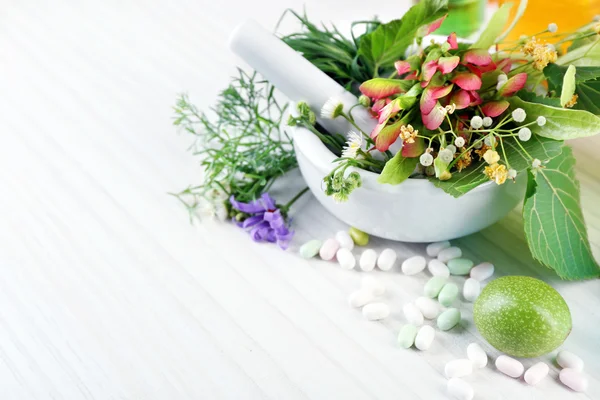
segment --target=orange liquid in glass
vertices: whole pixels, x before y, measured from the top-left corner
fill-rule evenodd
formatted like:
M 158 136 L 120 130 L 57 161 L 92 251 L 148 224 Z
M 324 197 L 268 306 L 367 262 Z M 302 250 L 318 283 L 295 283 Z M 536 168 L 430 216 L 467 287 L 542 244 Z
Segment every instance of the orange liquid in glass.
M 565 32 L 574 30 L 592 21 L 593 17 L 600 14 L 600 0 L 529 0 L 528 5 L 524 14 L 506 39 L 509 40 L 517 40 L 521 34 L 533 35 L 546 29 L 549 23 L 555 22 L 558 26 L 559 32 Z M 519 4 L 519 0 L 499 0 L 500 5 L 507 3 L 513 3 L 510 21 L 514 18 Z

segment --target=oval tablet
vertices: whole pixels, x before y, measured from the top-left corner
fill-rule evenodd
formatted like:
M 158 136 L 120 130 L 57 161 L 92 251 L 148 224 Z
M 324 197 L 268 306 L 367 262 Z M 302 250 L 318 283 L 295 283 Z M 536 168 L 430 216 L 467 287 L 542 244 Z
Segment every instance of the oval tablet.
M 459 323 L 461 319 L 461 314 L 459 310 L 455 308 L 449 308 L 440 314 L 437 319 L 437 325 L 439 329 L 443 331 L 447 331 L 451 329 Z
M 360 258 L 359 264 L 361 269 L 362 270 L 367 272 L 373 270 L 375 266 L 377 258 L 377 253 L 372 249 L 366 249 L 362 254 Z
M 299 253 L 303 258 L 308 259 L 315 257 L 319 252 L 320 248 L 322 247 L 322 243 L 320 240 L 314 239 L 305 243 L 300 247 L 299 252 Z
M 351 251 L 354 247 L 354 242 L 349 233 L 345 231 L 338 231 L 335 236 L 335 238 L 338 242 L 339 243 L 341 248 L 345 248 Z
M 426 261 L 424 257 L 420 256 L 414 256 L 407 259 L 403 262 L 401 267 L 402 271 L 405 275 L 414 275 L 422 271 L 426 266 Z
M 415 339 L 415 347 L 422 351 L 428 350 L 431 346 L 435 337 L 435 332 L 434 328 L 428 325 L 423 325 L 419 330 Z
M 569 368 L 573 369 L 577 371 L 582 371 L 584 368 L 584 363 L 582 359 L 573 353 L 565 350 L 563 350 L 558 353 L 556 360 L 559 365 L 563 368 Z
M 424 295 L 431 298 L 436 298 L 446 283 L 447 282 L 447 278 L 440 276 L 434 276 L 425 284 L 424 291 Z
M 524 373 L 524 368 L 523 364 L 519 361 L 505 355 L 501 355 L 496 359 L 495 364 L 497 369 L 501 372 L 511 377 L 516 378 L 520 377 Z
M 425 318 L 429 319 L 433 319 L 437 317 L 439 313 L 440 309 L 438 302 L 428 297 L 421 296 L 415 300 L 415 304 L 419 309 Z
M 340 246 L 336 239 L 330 238 L 325 241 L 321 247 L 319 253 L 320 257 L 324 260 L 328 261 L 333 259 Z
M 446 283 L 443 287 L 439 293 L 438 300 L 443 306 L 450 307 L 457 297 L 459 292 L 457 285 L 453 283 Z
M 350 270 L 354 268 L 356 264 L 356 261 L 354 256 L 350 250 L 346 248 L 341 248 L 337 251 L 336 256 L 337 260 L 339 264 L 343 269 Z
M 560 371 L 559 376 L 560 381 L 565 385 L 571 389 L 577 392 L 586 392 L 588 385 L 588 381 L 586 377 L 579 372 L 573 369 L 569 368 L 565 368 Z
M 464 258 L 455 258 L 447 261 L 447 266 L 449 270 L 451 275 L 468 275 L 472 268 L 474 264 L 471 260 Z
M 407 349 L 411 347 L 414 343 L 418 330 L 416 326 L 408 324 L 402 327 L 399 333 L 398 338 L 398 342 L 400 346 Z
M 548 375 L 549 371 L 549 367 L 546 363 L 542 362 L 538 362 L 527 370 L 524 375 L 525 382 L 532 386 L 536 385 Z
M 484 262 L 472 268 L 470 273 L 470 277 L 479 281 L 483 281 L 487 279 L 493 275 L 494 271 L 494 265 L 488 262 Z
M 376 297 L 372 291 L 364 289 L 359 290 L 354 292 L 349 296 L 348 302 L 351 307 L 358 308 L 363 306 L 372 302 Z
M 390 314 L 390 309 L 388 305 L 384 303 L 371 303 L 364 306 L 362 310 L 363 315 L 366 319 L 371 320 L 379 320 L 387 318 Z
M 463 288 L 463 296 L 466 300 L 470 302 L 474 302 L 480 294 L 481 290 L 481 285 L 479 281 L 472 278 L 470 278 L 465 281 Z
M 444 241 L 440 242 L 437 242 L 429 244 L 426 248 L 426 252 L 429 257 L 434 257 L 438 256 L 439 252 L 450 247 L 451 246 L 449 241 Z
M 434 276 L 440 276 L 448 278 L 450 276 L 450 272 L 447 266 L 442 262 L 436 259 L 431 259 L 428 263 L 428 269 L 430 273 Z
M 403 306 L 403 312 L 409 324 L 413 325 L 418 326 L 422 325 L 424 321 L 424 316 L 416 305 L 412 303 L 408 303 Z
M 467 356 L 471 361 L 476 368 L 483 368 L 487 365 L 488 359 L 487 355 L 480 345 L 476 343 L 470 343 L 467 348 Z
M 440 251 L 437 257 L 438 260 L 447 263 L 449 260 L 461 257 L 462 255 L 462 250 L 458 247 L 450 247 Z
M 384 250 L 381 253 L 378 258 L 377 263 L 378 268 L 384 271 L 388 271 L 393 267 L 395 262 L 397 258 L 397 253 L 392 249 L 388 248 Z

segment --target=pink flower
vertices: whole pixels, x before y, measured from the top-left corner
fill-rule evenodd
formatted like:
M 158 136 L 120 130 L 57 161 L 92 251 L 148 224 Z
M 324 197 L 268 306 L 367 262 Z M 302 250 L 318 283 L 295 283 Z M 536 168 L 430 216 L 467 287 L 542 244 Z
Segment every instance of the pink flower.
M 438 128 L 442 123 L 445 117 L 446 113 L 445 108 L 441 106 L 438 101 L 431 111 L 431 112 L 425 115 L 422 115 L 422 119 L 425 127 L 430 130 L 434 130 Z
M 423 153 L 425 149 L 424 140 L 421 138 L 415 138 L 415 141 L 412 143 L 404 142 L 401 152 L 403 157 L 408 158 L 414 158 L 419 156 Z
M 482 82 L 480 78 L 475 74 L 467 72 L 460 72 L 453 77 L 451 81 L 461 88 L 467 90 L 478 90 L 481 88 Z
M 520 73 L 507 80 L 505 84 L 497 92 L 502 96 L 508 97 L 512 95 L 520 90 L 525 86 L 527 79 L 527 73 Z
M 449 86 L 433 87 L 426 87 L 421 96 L 420 103 L 420 108 L 422 115 L 429 114 L 438 102 L 437 100 L 446 96 L 452 91 L 453 85 L 447 85 Z
M 458 49 L 457 37 L 455 31 L 448 36 L 447 41 L 449 44 L 451 49 L 455 50 Z
M 487 50 L 481 49 L 473 49 L 466 52 L 463 56 L 462 60 L 464 64 L 472 64 L 478 66 L 486 66 L 492 64 L 492 60 L 491 56 Z
M 403 82 L 399 80 L 379 78 L 375 78 L 364 82 L 359 88 L 362 93 L 367 96 L 374 99 L 379 99 L 386 98 L 395 94 L 403 93 L 405 91 Z
M 485 116 L 494 118 L 504 113 L 509 106 L 508 101 L 503 100 L 499 101 L 492 101 L 485 104 L 480 108 Z
M 433 32 L 439 28 L 447 16 L 447 13 L 446 15 L 430 24 L 427 30 L 427 35 L 431 34 Z
M 437 70 L 438 64 L 437 60 L 432 60 L 427 62 L 423 65 L 423 69 L 421 75 L 421 85 L 422 87 L 426 87 L 429 82 L 430 81 Z
M 394 65 L 398 74 L 399 75 L 403 75 L 411 71 L 411 64 L 406 61 L 396 61 Z
M 463 90 L 457 90 L 459 91 L 455 91 L 451 97 L 450 102 L 451 103 L 455 104 L 456 109 L 464 109 L 468 107 L 471 102 L 471 97 L 467 91 Z
M 391 125 L 386 126 L 380 130 L 377 136 L 375 142 L 375 148 L 381 152 L 387 151 L 392 144 L 397 140 L 399 136 L 401 131 L 402 123 L 397 122 Z M 370 136 L 373 137 L 373 135 Z
M 461 59 L 457 56 L 452 56 L 450 57 L 440 57 L 438 61 L 438 64 L 437 69 L 443 74 L 448 74 L 452 72 L 458 65 Z

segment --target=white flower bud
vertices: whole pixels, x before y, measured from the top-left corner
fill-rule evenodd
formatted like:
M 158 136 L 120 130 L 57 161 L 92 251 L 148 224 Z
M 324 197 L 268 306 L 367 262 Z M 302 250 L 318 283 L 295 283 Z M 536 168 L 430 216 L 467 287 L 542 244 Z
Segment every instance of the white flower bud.
M 535 168 L 539 168 L 541 165 L 542 164 L 540 160 L 536 158 L 532 162 L 532 166 L 535 170 Z
M 518 131 L 518 136 L 521 141 L 527 141 L 531 138 L 532 134 L 531 130 L 525 126 Z
M 448 164 L 454 159 L 453 154 L 450 150 L 446 149 L 439 151 L 438 157 L 444 162 Z
M 475 142 L 473 146 L 475 149 L 479 149 L 483 147 L 483 143 L 482 141 L 479 141 Z
M 536 120 L 538 126 L 543 126 L 545 125 L 547 121 L 545 117 L 543 116 L 539 116 Z
M 471 120 L 471 127 L 475 129 L 478 129 L 482 127 L 483 125 L 483 119 L 479 116 L 473 116 Z
M 433 164 L 434 159 L 432 155 L 428 153 L 425 153 L 420 156 L 420 162 L 423 166 L 427 167 Z
M 455 154 L 457 150 L 456 146 L 455 146 L 451 144 L 446 147 L 447 151 L 448 150 L 453 154 Z
M 460 136 L 455 139 L 454 143 L 456 147 L 460 148 L 464 147 L 465 143 L 465 139 L 462 137 Z
M 498 83 L 502 82 L 506 82 L 508 80 L 508 76 L 506 74 L 502 73 L 499 76 L 498 74 L 497 81 Z
M 511 179 L 515 179 L 517 175 L 517 171 L 514 169 L 509 169 L 508 172 L 508 178 Z
M 526 112 L 521 108 L 517 108 L 512 112 L 512 116 L 515 121 L 518 122 L 522 122 L 525 120 L 526 116 Z
M 496 90 L 498 91 L 505 85 L 506 81 L 501 81 L 499 82 L 498 82 L 496 86 Z
M 491 135 L 487 136 L 486 136 L 484 140 L 484 144 L 490 147 L 494 147 L 496 143 L 496 139 L 495 136 Z
M 547 28 L 550 33 L 555 33 L 558 29 L 558 27 L 556 23 L 550 23 Z

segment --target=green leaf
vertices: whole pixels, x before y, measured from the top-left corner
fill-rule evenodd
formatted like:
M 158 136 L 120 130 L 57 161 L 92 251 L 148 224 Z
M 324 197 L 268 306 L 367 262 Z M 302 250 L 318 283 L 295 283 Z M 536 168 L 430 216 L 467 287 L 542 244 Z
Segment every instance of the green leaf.
M 560 99 L 556 98 L 537 96 L 535 93 L 524 90 L 522 90 L 518 92 L 517 91 L 516 96 L 527 102 L 544 104 L 555 107 L 560 107 Z
M 575 92 L 578 96 L 577 104 L 573 107 L 576 109 L 586 110 L 596 115 L 600 115 L 600 67 L 578 67 L 575 77 L 576 88 Z M 549 88 L 557 92 L 562 91 L 562 79 L 567 69 L 566 67 L 558 66 L 554 64 L 550 64 L 544 69 L 544 73 L 548 79 Z
M 529 126 L 533 134 L 557 140 L 566 140 L 584 137 L 592 136 L 600 133 L 600 118 L 588 111 L 572 109 L 567 109 L 549 106 L 544 104 L 527 102 L 517 97 L 512 97 L 508 99 L 511 104 L 511 109 L 520 108 L 524 109 L 527 115 L 527 122 L 535 120 L 539 116 L 543 116 L 547 119 L 547 123 L 543 126 L 538 126 L 536 123 Z
M 588 44 L 580 47 L 573 50 L 558 58 L 557 64 L 562 65 L 574 65 L 578 67 L 583 66 L 596 66 L 600 64 L 600 40 Z
M 517 143 L 517 138 L 506 138 L 503 143 L 510 166 L 518 172 L 524 171 L 531 166 L 531 158 L 526 154 L 529 153 L 533 157 L 542 160 L 552 159 L 561 153 L 563 142 L 544 138 L 542 137 L 533 136 L 529 141 Z M 433 184 L 448 193 L 454 197 L 459 197 L 478 186 L 490 181 L 483 173 L 486 164 L 482 161 L 475 163 L 478 158 L 478 154 L 472 153 L 474 165 L 460 172 L 454 172 L 452 178 L 447 181 L 441 181 L 435 178 L 430 178 Z M 500 154 L 502 154 L 500 144 L 497 149 Z M 527 153 L 522 150 L 524 148 Z
M 398 185 L 408 178 L 414 171 L 419 158 L 406 158 L 402 156 L 401 152 L 397 152 L 395 156 L 386 163 L 382 172 L 378 179 L 378 183 L 385 184 Z
M 561 155 L 550 161 L 547 165 L 532 176 L 535 181 L 536 189 L 534 193 L 525 200 L 523 211 L 525 223 L 525 233 L 533 257 L 548 267 L 553 268 L 562 279 L 586 279 L 598 277 L 600 273 L 600 267 L 594 259 L 589 242 L 580 202 L 579 184 L 575 176 L 575 159 L 570 148 L 565 145 Z
M 502 32 L 507 23 L 512 3 L 505 3 L 495 12 L 484 31 L 481 34 L 478 40 L 470 46 L 472 48 L 476 48 L 487 49 L 493 45 Z
M 573 65 L 569 65 L 563 77 L 562 88 L 560 100 L 561 107 L 565 107 L 566 104 L 570 102 L 572 98 L 575 93 L 575 88 L 576 84 L 575 83 L 576 67 Z
M 382 24 L 374 31 L 362 37 L 358 50 L 358 54 L 363 57 L 375 66 L 375 76 L 378 76 L 378 68 L 391 68 L 394 62 L 402 58 L 407 48 L 414 42 L 416 33 L 420 27 L 428 24 L 444 16 L 447 12 L 447 6 L 448 0 L 424 0 L 410 8 L 406 14 L 399 20 L 394 20 L 386 24 Z

